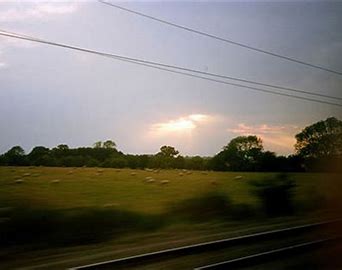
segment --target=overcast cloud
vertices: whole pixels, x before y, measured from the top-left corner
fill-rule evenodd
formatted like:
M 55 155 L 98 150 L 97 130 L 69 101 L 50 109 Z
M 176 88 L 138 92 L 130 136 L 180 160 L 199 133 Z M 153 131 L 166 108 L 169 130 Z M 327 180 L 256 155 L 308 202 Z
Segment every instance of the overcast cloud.
M 341 117 L 341 109 L 337 107 L 254 92 L 248 90 L 168 73 L 83 53 L 0 37 L 0 153 L 15 145 L 22 145 L 27 152 L 37 145 L 53 146 L 64 143 L 72 147 L 92 145 L 94 141 L 110 139 L 114 140 L 122 151 L 132 153 L 156 153 L 161 145 L 167 144 L 174 145 L 183 155 L 214 155 L 235 136 L 254 134 L 262 138 L 266 149 L 282 154 L 293 153 L 294 135 L 307 125 L 331 116 Z M 94 1 L 48 1 L 0 1 L 0 28 L 63 43 L 217 73 L 333 95 L 342 97 L 342 76 L 332 74 L 270 57 L 164 25 L 114 9 Z M 342 71 L 342 3 L 334 2 L 267 3 L 209 2 L 121 2 L 120 5 L 224 37 Z

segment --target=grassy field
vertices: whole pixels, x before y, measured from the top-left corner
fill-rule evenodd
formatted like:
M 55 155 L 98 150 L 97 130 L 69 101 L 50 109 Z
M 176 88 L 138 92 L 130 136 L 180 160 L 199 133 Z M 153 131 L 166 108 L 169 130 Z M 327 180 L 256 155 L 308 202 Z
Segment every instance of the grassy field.
M 153 171 L 122 169 L 74 168 L 17 167 L 0 167 L 0 201 L 3 207 L 9 207 L 21 203 L 35 207 L 42 206 L 55 209 L 86 207 L 114 207 L 131 211 L 152 214 L 162 213 L 165 209 L 174 203 L 212 191 L 217 191 L 227 194 L 234 203 L 244 203 L 254 205 L 258 204 L 258 199 L 253 193 L 253 188 L 248 184 L 252 180 L 259 180 L 275 174 L 271 173 L 208 172 L 202 172 L 198 171 L 184 172 L 180 170 L 162 170 L 157 172 Z M 332 174 L 313 174 L 297 173 L 290 176 L 298 183 L 295 192 L 295 200 L 309 202 L 317 198 L 334 199 L 338 190 L 336 185 L 340 176 Z M 242 179 L 235 179 L 236 176 L 242 176 Z M 154 179 L 148 183 L 149 178 Z
M 288 175 L 296 182 L 293 199 L 297 210 L 293 216 L 283 216 L 275 218 L 269 218 L 262 213 L 260 199 L 256 196 L 252 182 L 257 180 L 262 181 L 267 178 L 275 178 L 276 173 L 203 172 L 199 171 L 165 170 L 156 171 L 146 170 L 87 168 L 8 167 L 0 167 L 0 232 L 6 244 L 0 248 L 0 257 L 7 268 L 40 264 L 50 270 L 53 264 L 58 270 L 61 265 L 66 266 L 127 255 L 192 243 L 271 228 L 275 226 L 284 227 L 309 220 L 338 215 L 341 208 L 341 175 L 333 174 L 315 174 L 297 173 Z M 202 208 L 209 204 L 215 208 L 220 208 L 225 202 L 225 196 L 231 205 L 247 205 L 253 212 L 242 212 L 242 219 L 235 219 L 232 215 L 225 219 L 215 219 L 224 212 L 218 212 L 208 218 L 191 220 L 175 220 L 169 217 L 178 215 L 179 206 L 186 206 L 185 211 L 195 211 L 200 218 L 206 212 Z M 218 194 L 213 204 L 204 194 Z M 17 259 L 17 253 L 21 253 L 21 260 Z M 196 206 L 189 205 L 189 200 Z M 97 255 L 89 258 L 89 254 Z

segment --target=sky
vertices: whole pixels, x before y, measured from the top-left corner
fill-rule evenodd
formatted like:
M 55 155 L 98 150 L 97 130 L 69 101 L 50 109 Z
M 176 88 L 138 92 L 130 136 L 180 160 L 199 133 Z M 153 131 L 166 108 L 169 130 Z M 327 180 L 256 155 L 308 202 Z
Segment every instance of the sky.
M 118 149 L 126 153 L 157 153 L 161 145 L 173 145 L 183 155 L 195 155 L 210 156 L 216 154 L 235 136 L 254 134 L 262 138 L 265 149 L 286 155 L 294 152 L 295 135 L 305 126 L 332 116 L 342 119 L 341 107 L 282 97 L 169 73 L 111 59 L 41 44 L 0 37 L 0 154 L 15 145 L 20 145 L 28 152 L 35 146 L 53 147 L 59 144 L 67 144 L 71 147 L 90 146 L 96 141 L 110 139 L 116 142 Z M 342 97 L 342 76 L 275 58 L 164 25 L 108 6 L 95 1 L 0 1 L 0 28 L 53 41 L 121 55 L 176 65 L 204 71 Z M 246 2 L 130 1 L 116 4 L 216 35 L 336 70 L 342 71 L 342 3 L 313 1 L 299 2 L 266 2 L 254 1 Z

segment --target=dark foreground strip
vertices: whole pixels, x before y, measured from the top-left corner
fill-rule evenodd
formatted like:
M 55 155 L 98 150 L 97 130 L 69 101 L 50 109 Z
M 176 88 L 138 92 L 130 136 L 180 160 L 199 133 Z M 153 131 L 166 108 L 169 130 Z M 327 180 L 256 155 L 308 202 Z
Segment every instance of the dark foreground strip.
M 327 238 L 295 245 L 264 252 L 246 256 L 234 259 L 213 264 L 200 267 L 194 268 L 194 270 L 222 270 L 233 269 L 244 266 L 254 265 L 276 259 L 287 255 L 296 254 L 300 252 L 304 252 L 315 248 L 327 242 L 340 239 L 341 237 L 340 235 L 339 237 Z
M 155 262 L 157 260 L 171 258 L 177 256 L 181 256 L 199 253 L 201 252 L 210 251 L 227 247 L 238 244 L 242 244 L 257 240 L 263 240 L 281 236 L 289 236 L 298 233 L 305 232 L 318 227 L 334 223 L 342 222 L 342 218 L 329 221 L 309 224 L 282 229 L 274 230 L 246 235 L 230 238 L 196 244 L 174 248 L 143 254 L 112 260 L 105 261 L 97 263 L 70 268 L 70 270 L 89 269 L 113 269 L 113 267 L 131 266 L 143 263 Z

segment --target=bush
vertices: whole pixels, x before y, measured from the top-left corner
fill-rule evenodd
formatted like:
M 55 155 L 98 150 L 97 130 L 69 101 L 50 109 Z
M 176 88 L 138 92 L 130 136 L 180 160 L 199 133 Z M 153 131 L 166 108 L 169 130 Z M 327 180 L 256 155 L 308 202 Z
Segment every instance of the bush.
M 290 215 L 294 213 L 293 196 L 293 191 L 295 184 L 293 180 L 289 178 L 288 174 L 280 174 L 275 177 L 263 179 L 262 181 L 252 182 L 251 184 L 255 187 L 255 192 L 260 199 L 262 204 L 263 209 L 267 216 L 275 217 L 274 216 Z

